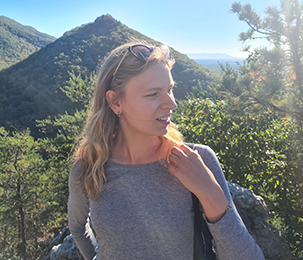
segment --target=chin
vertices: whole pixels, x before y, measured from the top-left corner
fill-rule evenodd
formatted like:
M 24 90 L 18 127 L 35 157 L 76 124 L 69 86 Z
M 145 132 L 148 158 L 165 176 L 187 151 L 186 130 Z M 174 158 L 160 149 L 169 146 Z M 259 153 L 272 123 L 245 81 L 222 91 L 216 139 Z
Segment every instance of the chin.
M 168 127 L 163 129 L 160 131 L 160 132 L 159 136 L 163 136 L 167 134 L 168 132 Z

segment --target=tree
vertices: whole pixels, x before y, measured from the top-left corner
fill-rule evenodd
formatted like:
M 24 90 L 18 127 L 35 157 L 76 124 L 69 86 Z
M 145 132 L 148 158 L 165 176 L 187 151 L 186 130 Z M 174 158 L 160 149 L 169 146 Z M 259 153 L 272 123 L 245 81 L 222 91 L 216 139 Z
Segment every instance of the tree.
M 89 103 L 93 95 L 95 88 L 96 81 L 96 77 L 95 73 L 91 73 L 89 77 L 85 76 L 84 80 L 82 79 L 81 74 L 76 75 L 74 71 L 68 73 L 70 77 L 70 78 L 68 82 L 68 85 L 61 89 L 66 95 L 73 103 L 78 104 L 86 108 L 89 106 Z
M 9 133 L 4 128 L 0 128 L 0 218 L 0 257 L 9 258 L 17 257 L 20 259 L 35 259 L 42 256 L 43 252 L 50 242 L 49 238 L 58 234 L 67 223 L 68 176 L 72 161 L 70 159 L 71 152 L 79 129 L 79 125 L 83 124 L 85 111 L 79 112 L 72 116 L 65 114 L 53 121 L 44 120 L 40 125 L 52 124 L 54 128 L 57 132 L 54 138 L 35 139 L 31 136 L 29 130 L 23 133 L 17 132 Z
M 269 42 L 268 46 L 251 50 L 250 45 L 243 48 L 251 54 L 244 64 L 236 71 L 232 70 L 229 66 L 221 67 L 223 72 L 223 80 L 221 85 L 218 89 L 223 93 L 229 106 L 229 111 L 235 115 L 249 113 L 257 116 L 265 111 L 280 117 L 285 128 L 280 128 L 288 136 L 280 142 L 282 154 L 285 158 L 284 172 L 282 178 L 287 185 L 283 185 L 275 200 L 275 205 L 280 204 L 279 214 L 283 219 L 283 223 L 287 238 L 295 257 L 303 256 L 302 242 L 303 238 L 302 213 L 303 193 L 303 179 L 302 175 L 303 159 L 302 151 L 303 147 L 303 59 L 303 4 L 297 0 L 282 0 L 279 7 L 271 6 L 267 7 L 263 18 L 254 11 L 250 4 L 241 5 L 238 1 L 232 4 L 231 11 L 237 15 L 240 21 L 244 21 L 249 27 L 247 31 L 240 34 L 239 39 L 244 43 L 251 41 L 255 42 L 260 39 Z M 283 205 L 287 200 L 293 207 L 286 209 Z M 271 136 L 278 139 L 277 135 Z M 274 175 L 274 170 L 269 172 Z M 278 124 L 274 127 L 279 128 Z
M 1 251 L 4 252 L 8 250 L 13 255 L 17 255 L 22 259 L 29 259 L 30 253 L 33 249 L 38 250 L 38 239 L 41 235 L 45 221 L 40 219 L 41 215 L 47 208 L 48 203 L 47 198 L 49 177 L 45 169 L 44 161 L 40 153 L 41 147 L 39 141 L 35 141 L 30 135 L 28 131 L 24 133 L 15 133 L 11 135 L 2 128 L 0 128 L 0 144 L 1 148 L 0 161 L 0 195 L 1 199 L 0 212 L 0 227 Z
M 230 102 L 237 105 L 240 111 L 259 112 L 265 109 L 271 111 L 275 111 L 283 115 L 287 114 L 298 120 L 303 121 L 303 30 L 303 19 L 302 4 L 297 0 L 282 0 L 279 8 L 271 6 L 267 7 L 264 18 L 257 14 L 252 8 L 250 4 L 241 5 L 240 3 L 236 2 L 232 4 L 231 11 L 238 15 L 238 19 L 245 22 L 249 28 L 247 32 L 242 32 L 238 38 L 244 43 L 248 41 L 255 41 L 259 39 L 263 39 L 270 43 L 268 47 L 259 48 L 252 50 L 250 46 L 243 48 L 251 54 L 244 65 L 240 67 L 239 71 L 234 71 L 229 67 L 222 67 L 223 73 L 223 90 L 229 94 Z

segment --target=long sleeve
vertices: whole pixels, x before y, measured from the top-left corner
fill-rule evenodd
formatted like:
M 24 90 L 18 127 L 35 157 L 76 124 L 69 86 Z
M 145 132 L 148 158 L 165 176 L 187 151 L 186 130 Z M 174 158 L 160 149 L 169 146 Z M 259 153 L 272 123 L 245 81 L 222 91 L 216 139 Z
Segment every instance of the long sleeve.
M 69 177 L 69 189 L 68 212 L 68 218 L 69 228 L 79 250 L 86 260 L 90 260 L 94 258 L 95 254 L 95 247 L 97 243 L 92 230 L 90 227 L 88 220 L 90 208 L 89 207 L 89 200 L 84 190 L 83 184 L 81 184 L 79 180 L 80 170 L 80 163 L 75 163 L 72 168 Z
M 195 145 L 195 148 L 201 156 L 204 162 L 214 175 L 219 184 L 223 190 L 232 208 L 231 210 L 227 211 L 225 215 L 218 222 L 214 223 L 207 222 L 210 231 L 213 237 L 213 243 L 215 247 L 217 258 L 219 260 L 233 260 L 237 259 L 254 260 L 264 260 L 264 256 L 260 248 L 248 232 L 236 209 L 231 197 L 224 174 L 223 173 L 219 162 L 215 154 L 209 147 L 201 145 Z

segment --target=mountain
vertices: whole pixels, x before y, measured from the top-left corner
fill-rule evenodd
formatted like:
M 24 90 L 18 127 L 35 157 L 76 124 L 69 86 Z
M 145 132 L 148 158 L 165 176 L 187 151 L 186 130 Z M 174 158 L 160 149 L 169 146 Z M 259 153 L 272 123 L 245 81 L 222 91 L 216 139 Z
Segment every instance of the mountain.
M 65 112 L 72 113 L 77 107 L 66 96 L 60 89 L 66 85 L 69 78 L 69 72 L 74 71 L 76 75 L 87 76 L 96 71 L 98 65 L 111 50 L 133 37 L 154 41 L 140 33 L 129 28 L 109 15 L 103 15 L 95 20 L 93 23 L 86 24 L 67 32 L 60 38 L 37 51 L 24 60 L 6 69 L 0 70 L 0 126 L 4 126 L 8 128 L 12 125 L 20 129 L 27 127 L 34 128 L 35 123 L 34 119 L 42 119 L 48 116 L 55 116 Z M 172 71 L 176 85 L 175 94 L 176 98 L 183 98 L 188 91 L 191 91 L 192 87 L 199 85 L 205 88 L 207 86 L 207 82 L 216 80 L 217 76 L 208 70 L 187 57 L 187 56 L 172 49 L 172 53 L 177 62 Z
M 56 40 L 56 38 L 52 36 L 39 32 L 31 27 L 22 25 L 13 20 L 3 16 L 0 16 L 0 70 L 4 68 L 8 67 L 26 58 L 31 54 L 39 50 L 39 49 Z

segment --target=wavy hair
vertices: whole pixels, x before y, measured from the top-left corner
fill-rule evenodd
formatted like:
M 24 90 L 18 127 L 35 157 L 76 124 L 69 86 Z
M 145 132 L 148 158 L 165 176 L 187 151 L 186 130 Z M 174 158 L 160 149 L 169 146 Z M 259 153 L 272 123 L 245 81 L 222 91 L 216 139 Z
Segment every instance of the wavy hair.
M 102 192 L 104 182 L 106 182 L 105 169 L 104 167 L 107 160 L 111 158 L 115 144 L 115 137 L 119 128 L 119 119 L 111 109 L 106 99 L 106 92 L 110 89 L 114 91 L 119 95 L 123 95 L 123 89 L 132 77 L 141 73 L 147 69 L 151 63 L 158 62 L 164 62 L 171 70 L 175 60 L 170 57 L 169 48 L 164 44 L 156 46 L 152 44 L 137 40 L 133 40 L 113 50 L 109 55 L 103 64 L 97 76 L 97 82 L 94 96 L 89 109 L 86 123 L 82 135 L 82 140 L 75 154 L 76 158 L 76 162 L 80 162 L 81 168 L 81 172 L 80 177 L 84 184 L 85 189 L 89 197 L 96 201 Z M 122 63 L 114 77 L 112 75 L 129 47 L 138 44 L 143 44 L 154 50 L 145 63 L 141 61 L 133 55 L 128 53 Z M 168 131 L 166 135 L 160 137 L 162 144 L 165 139 L 171 148 L 174 146 L 179 146 L 182 142 L 182 136 L 172 121 L 168 127 Z M 170 148 L 166 157 L 168 158 L 170 152 Z

